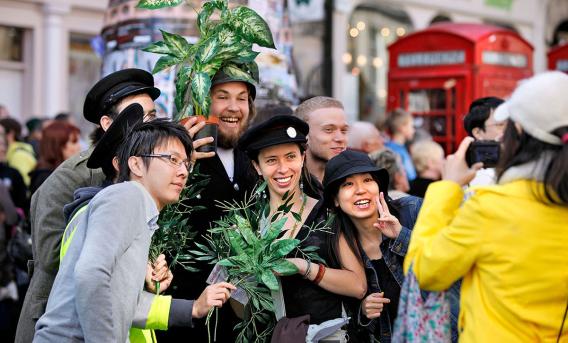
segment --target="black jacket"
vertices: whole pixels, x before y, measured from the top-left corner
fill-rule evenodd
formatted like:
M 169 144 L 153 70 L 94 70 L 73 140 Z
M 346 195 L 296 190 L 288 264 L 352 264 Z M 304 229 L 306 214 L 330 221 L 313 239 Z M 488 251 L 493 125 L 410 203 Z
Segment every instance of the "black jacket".
M 200 174 L 209 175 L 209 182 L 201 192 L 198 198 L 187 202 L 192 206 L 204 206 L 204 209 L 193 212 L 190 217 L 189 222 L 193 229 L 199 232 L 196 241 L 200 241 L 212 223 L 222 217 L 223 211 L 218 206 L 217 201 L 223 201 L 244 200 L 245 194 L 250 194 L 259 178 L 252 165 L 250 160 L 245 153 L 235 148 L 234 153 L 234 175 L 232 183 L 229 178 L 219 157 L 198 160 L 196 167 Z M 200 269 L 200 272 L 188 272 L 180 268 L 174 269 L 174 278 L 169 292 L 176 298 L 197 299 L 207 285 L 206 280 L 214 265 L 201 263 L 193 266 Z M 206 326 L 203 319 L 195 321 L 194 329 L 171 328 L 167 331 L 157 332 L 160 342 L 177 342 L 187 340 L 189 336 L 193 342 L 207 342 L 207 335 Z M 228 303 L 220 310 L 219 321 L 217 327 L 217 342 L 235 342 L 233 327 L 238 322 Z

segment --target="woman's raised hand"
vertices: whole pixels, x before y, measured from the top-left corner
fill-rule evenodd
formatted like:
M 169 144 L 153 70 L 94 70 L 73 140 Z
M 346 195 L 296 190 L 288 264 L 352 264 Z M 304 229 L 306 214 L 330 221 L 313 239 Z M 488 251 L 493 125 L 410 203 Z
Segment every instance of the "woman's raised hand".
M 369 295 L 363 300 L 361 308 L 362 313 L 369 319 L 373 319 L 379 317 L 384 307 L 384 303 L 390 303 L 390 299 L 384 297 L 384 293 L 373 293 Z
M 402 226 L 399 221 L 395 216 L 391 214 L 386 203 L 383 192 L 380 192 L 380 195 L 376 199 L 377 207 L 379 211 L 379 218 L 377 219 L 377 223 L 374 223 L 373 226 L 381 231 L 382 234 L 389 238 L 393 239 L 397 238 L 402 228 Z

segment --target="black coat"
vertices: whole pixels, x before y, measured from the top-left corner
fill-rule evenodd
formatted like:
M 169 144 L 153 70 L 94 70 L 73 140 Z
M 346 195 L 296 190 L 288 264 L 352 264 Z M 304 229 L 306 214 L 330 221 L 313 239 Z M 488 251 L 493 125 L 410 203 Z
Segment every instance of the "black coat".
M 250 160 L 245 153 L 235 148 L 234 153 L 234 175 L 232 183 L 229 178 L 219 157 L 198 160 L 196 167 L 200 174 L 208 175 L 210 179 L 206 187 L 202 190 L 198 199 L 193 199 L 188 204 L 196 206 L 204 206 L 205 209 L 193 212 L 189 221 L 190 225 L 199 232 L 199 236 L 204 235 L 213 222 L 221 218 L 223 212 L 218 206 L 216 201 L 223 201 L 242 200 L 246 194 L 250 194 L 259 178 Z M 196 264 L 201 272 L 188 272 L 179 267 L 174 272 L 174 278 L 170 290 L 174 298 L 197 299 L 207 285 L 206 280 L 214 266 L 207 264 Z M 170 328 L 166 331 L 158 332 L 159 342 L 178 342 L 186 340 L 190 337 L 192 342 L 207 342 L 207 334 L 206 327 L 203 320 L 194 320 L 194 329 Z M 233 327 L 239 321 L 232 312 L 228 302 L 221 310 L 217 327 L 217 342 L 234 342 L 236 337 L 233 333 Z M 202 240 L 202 236 L 195 239 Z

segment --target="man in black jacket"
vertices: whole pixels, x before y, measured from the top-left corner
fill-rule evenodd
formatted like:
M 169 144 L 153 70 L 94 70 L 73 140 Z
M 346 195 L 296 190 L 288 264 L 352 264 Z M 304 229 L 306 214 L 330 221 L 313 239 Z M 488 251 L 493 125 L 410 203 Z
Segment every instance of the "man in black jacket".
M 202 206 L 206 209 L 192 212 L 189 223 L 199 234 L 196 240 L 200 240 L 212 223 L 220 218 L 223 213 L 215 201 L 230 201 L 243 199 L 245 194 L 250 194 L 258 179 L 250 161 L 244 152 L 240 151 L 236 145 L 239 138 L 246 129 L 255 112 L 253 102 L 256 95 L 255 86 L 243 79 L 231 77 L 219 71 L 213 79 L 210 93 L 212 99 L 210 115 L 218 117 L 219 121 L 217 149 L 215 153 L 196 153 L 198 157 L 195 168 L 200 174 L 207 175 L 210 180 L 197 199 L 190 202 L 190 206 Z M 179 269 L 175 270 L 175 277 L 170 288 L 173 296 L 189 299 L 197 298 L 206 285 L 206 280 L 214 266 L 204 263 L 196 266 L 201 272 L 192 273 Z M 201 320 L 196 322 L 193 329 L 171 329 L 166 332 L 158 332 L 160 342 L 179 342 L 190 337 L 193 342 L 207 342 L 206 324 Z M 233 333 L 233 327 L 237 323 L 237 319 L 229 306 L 224 306 L 220 311 L 219 321 L 217 327 L 217 342 L 234 342 L 236 337 Z M 198 125 L 195 118 L 191 118 L 185 126 Z M 209 137 L 205 140 L 212 142 L 213 138 Z

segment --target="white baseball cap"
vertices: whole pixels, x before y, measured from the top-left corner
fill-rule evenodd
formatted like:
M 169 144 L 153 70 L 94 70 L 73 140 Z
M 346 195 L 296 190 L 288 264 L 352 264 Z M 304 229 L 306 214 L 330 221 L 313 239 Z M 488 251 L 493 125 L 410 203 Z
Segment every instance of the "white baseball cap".
M 494 113 L 494 117 L 496 121 L 503 121 L 510 118 L 519 125 L 529 134 L 540 141 L 555 145 L 563 145 L 561 138 L 551 133 L 554 130 L 561 127 L 568 126 L 568 74 L 557 71 L 540 73 L 526 80 L 521 81 L 509 99 L 497 108 Z

